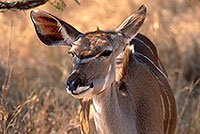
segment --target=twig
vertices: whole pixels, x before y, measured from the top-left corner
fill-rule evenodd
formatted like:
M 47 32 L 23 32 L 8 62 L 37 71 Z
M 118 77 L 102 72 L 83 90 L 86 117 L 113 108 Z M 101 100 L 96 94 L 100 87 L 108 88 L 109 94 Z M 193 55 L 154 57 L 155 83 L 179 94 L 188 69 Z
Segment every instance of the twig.
M 3 133 L 6 134 L 6 124 L 8 116 L 8 114 L 5 114 L 5 113 L 9 113 L 7 112 L 6 101 L 7 97 L 9 88 L 10 86 L 11 77 L 12 71 L 11 60 L 12 56 L 11 58 L 12 48 L 11 49 L 12 40 L 11 42 L 12 37 L 13 23 L 13 22 L 12 20 L 11 25 L 10 38 L 8 46 L 8 56 L 6 65 L 8 69 L 7 69 L 4 81 L 4 83 L 2 87 L 2 94 L 0 95 L 1 99 L 0 102 L 0 106 L 1 104 L 4 110 L 4 117 L 3 128 Z
M 0 1 L 0 9 L 11 9 L 26 10 L 32 8 L 34 8 L 44 4 L 50 0 L 24 0 L 22 1 L 18 0 L 20 1 L 15 1 L 7 2 L 3 1 L 5 2 Z
M 188 105 L 189 99 L 191 95 L 192 92 L 199 83 L 200 82 L 200 78 L 199 78 L 195 81 L 193 81 L 189 87 L 189 90 L 184 100 L 183 107 L 181 110 L 180 114 L 179 115 L 179 119 L 177 123 L 178 125 L 178 127 L 177 132 L 181 127 L 181 125 L 182 119 Z
M 10 83 L 12 71 L 11 62 L 11 56 L 12 50 L 11 45 L 12 41 L 11 43 L 12 34 L 13 26 L 13 20 L 11 23 L 11 28 L 10 37 L 8 49 L 9 49 L 8 52 L 7 66 L 8 70 L 7 69 L 6 73 L 3 86 L 2 87 L 2 93 L 3 91 L 2 96 L 2 100 L 1 100 L 3 105 L 5 106 L 6 100 L 7 95 L 9 87 L 10 87 Z

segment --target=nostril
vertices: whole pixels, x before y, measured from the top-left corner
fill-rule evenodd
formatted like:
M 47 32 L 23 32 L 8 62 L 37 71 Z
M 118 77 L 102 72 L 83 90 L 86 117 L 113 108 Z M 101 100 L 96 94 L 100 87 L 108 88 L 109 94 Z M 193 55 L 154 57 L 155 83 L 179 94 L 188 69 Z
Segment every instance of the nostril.
M 80 79 L 77 79 L 73 81 L 72 84 L 75 89 L 79 86 L 81 82 Z
M 81 81 L 80 79 L 76 79 L 76 80 L 71 81 L 73 80 L 67 80 L 67 88 L 72 91 L 74 90 L 80 85 Z

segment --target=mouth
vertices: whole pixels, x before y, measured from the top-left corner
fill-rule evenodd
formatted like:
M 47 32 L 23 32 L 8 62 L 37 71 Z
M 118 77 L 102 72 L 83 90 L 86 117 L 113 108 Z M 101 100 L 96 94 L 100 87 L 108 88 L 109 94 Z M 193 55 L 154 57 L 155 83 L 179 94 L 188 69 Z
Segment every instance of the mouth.
M 68 94 L 69 94 L 77 98 L 82 98 L 86 96 L 88 95 L 86 94 L 89 94 L 92 90 L 94 86 L 92 82 L 91 84 L 90 84 L 87 86 L 80 86 L 80 85 L 74 90 L 68 90 L 70 89 L 66 88 Z

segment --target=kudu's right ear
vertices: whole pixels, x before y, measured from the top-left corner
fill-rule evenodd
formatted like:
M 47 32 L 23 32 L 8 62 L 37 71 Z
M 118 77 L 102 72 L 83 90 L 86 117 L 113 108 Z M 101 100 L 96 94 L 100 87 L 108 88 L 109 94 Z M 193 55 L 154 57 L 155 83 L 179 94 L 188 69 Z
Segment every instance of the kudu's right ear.
M 47 13 L 43 11 L 37 10 L 32 10 L 30 14 L 31 19 L 35 27 L 36 32 L 39 38 L 44 44 L 49 45 L 66 45 L 71 46 L 72 44 L 82 33 L 76 30 L 75 28 L 61 20 L 52 15 Z
M 139 29 L 142 25 L 145 19 L 147 12 L 147 6 L 143 4 L 143 5 L 140 6 L 136 12 L 137 13 L 135 13 L 131 15 L 125 20 L 117 27 L 116 31 L 121 33 L 123 34 L 126 39 L 127 37 L 127 42 L 125 43 L 128 43 L 137 33 Z

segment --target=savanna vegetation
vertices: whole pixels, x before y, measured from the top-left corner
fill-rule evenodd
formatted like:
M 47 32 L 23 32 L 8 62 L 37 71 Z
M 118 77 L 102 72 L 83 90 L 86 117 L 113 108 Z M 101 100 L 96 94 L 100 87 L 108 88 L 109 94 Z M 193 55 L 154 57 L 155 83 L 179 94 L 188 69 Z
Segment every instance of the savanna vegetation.
M 16 10 L 12 11 L 8 10 L 0 13 L 0 133 L 7 134 L 23 134 L 28 133 L 33 134 L 37 133 L 42 134 L 75 134 L 80 133 L 79 115 L 80 107 L 79 100 L 73 98 L 66 93 L 65 86 L 66 80 L 71 70 L 71 58 L 67 53 L 69 48 L 61 46 L 57 47 L 47 47 L 42 44 L 37 37 L 29 16 L 31 9 L 23 11 Z M 200 1 L 196 0 L 169 0 L 171 1 L 156 0 L 152 1 L 148 0 L 143 0 L 139 1 L 135 0 L 79 0 L 80 5 L 72 0 L 66 0 L 63 9 L 58 10 L 60 6 L 56 7 L 54 1 L 45 4 L 39 7 L 35 8 L 49 12 L 71 24 L 82 32 L 96 30 L 97 26 L 101 29 L 114 29 L 124 19 L 133 12 L 143 3 L 148 4 L 149 9 L 147 18 L 140 31 L 151 39 L 156 45 L 161 59 L 167 71 L 176 99 L 177 105 L 178 117 L 176 134 L 200 134 L 200 13 Z

